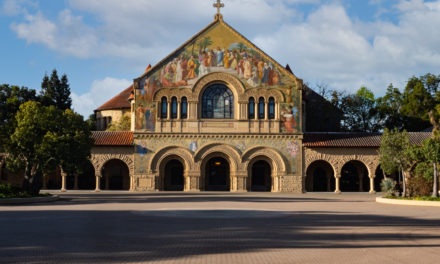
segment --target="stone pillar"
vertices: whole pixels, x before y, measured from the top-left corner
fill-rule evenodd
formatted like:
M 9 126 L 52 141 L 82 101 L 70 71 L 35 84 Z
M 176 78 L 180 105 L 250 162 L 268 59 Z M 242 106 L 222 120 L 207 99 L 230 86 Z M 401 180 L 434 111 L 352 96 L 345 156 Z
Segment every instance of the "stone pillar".
M 181 101 L 178 101 L 177 104 L 177 119 L 180 120 L 181 118 Z
M 78 186 L 78 176 L 76 173 L 74 176 L 74 190 L 78 190 L 79 189 Z
M 61 192 L 66 192 L 66 176 L 67 178 L 66 172 L 65 174 L 62 170 L 61 172 L 62 181 L 61 186 Z
M 95 188 L 95 192 L 100 192 L 100 183 L 101 175 L 97 174 L 95 177 L 96 179 Z
M 341 175 L 337 175 L 335 178 L 335 194 L 341 194 L 340 185 L 340 181 Z
M 265 109 L 264 114 L 264 120 L 266 120 L 267 122 L 268 118 L 269 106 L 268 102 L 265 102 L 264 109 Z
M 170 101 L 169 103 L 167 99 L 167 120 L 170 120 L 171 118 L 171 105 L 172 105 Z
M 376 193 L 374 183 L 374 177 L 369 176 L 371 177 L 369 177 L 370 181 L 370 189 L 369 193 L 371 194 L 375 194 Z

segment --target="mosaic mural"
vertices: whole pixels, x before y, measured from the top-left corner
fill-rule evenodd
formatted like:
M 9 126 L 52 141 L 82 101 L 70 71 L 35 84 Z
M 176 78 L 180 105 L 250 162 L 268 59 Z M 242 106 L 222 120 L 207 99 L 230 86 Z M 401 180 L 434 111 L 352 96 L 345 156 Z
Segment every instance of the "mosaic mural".
M 299 98 L 294 78 L 290 76 L 274 62 L 266 56 L 253 48 L 250 43 L 222 23 L 218 23 L 208 29 L 195 39 L 179 50 L 140 80 L 136 92 L 136 130 L 155 131 L 156 107 L 152 97 L 158 89 L 169 88 L 185 88 L 192 87 L 201 77 L 212 72 L 225 72 L 236 76 L 241 79 L 246 88 L 271 88 L 280 90 L 285 96 L 286 100 L 281 107 L 282 132 L 293 133 L 300 131 L 300 116 L 298 112 Z

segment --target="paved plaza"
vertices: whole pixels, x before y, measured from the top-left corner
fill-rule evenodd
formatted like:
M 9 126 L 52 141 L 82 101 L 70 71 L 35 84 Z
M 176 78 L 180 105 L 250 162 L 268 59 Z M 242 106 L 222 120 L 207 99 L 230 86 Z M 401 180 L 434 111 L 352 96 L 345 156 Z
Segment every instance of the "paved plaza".
M 341 195 L 326 193 L 291 194 L 283 193 L 157 193 L 134 194 L 119 192 L 100 193 L 84 192 L 70 192 L 60 195 L 61 199 L 53 203 L 14 206 L 0 206 L 0 263 L 205 263 L 429 263 L 440 263 L 440 208 L 431 207 L 397 206 L 374 203 L 375 195 L 345 193 Z

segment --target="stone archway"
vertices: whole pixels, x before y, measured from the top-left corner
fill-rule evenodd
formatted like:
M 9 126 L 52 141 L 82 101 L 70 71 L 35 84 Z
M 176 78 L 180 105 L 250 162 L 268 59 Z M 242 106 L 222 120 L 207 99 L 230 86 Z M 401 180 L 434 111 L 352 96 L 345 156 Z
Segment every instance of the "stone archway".
M 156 153 L 150 161 L 149 165 L 152 175 L 155 179 L 155 190 L 165 190 L 165 177 L 166 173 L 165 168 L 168 162 L 172 160 L 177 160 L 182 164 L 183 168 L 183 175 L 184 179 L 183 188 L 184 191 L 196 190 L 198 188 L 198 184 L 194 183 L 191 179 L 190 172 L 194 170 L 195 165 L 194 164 L 193 157 L 191 151 L 182 147 L 174 146 L 170 146 L 162 149 L 156 152 Z
M 163 169 L 163 176 L 160 178 L 163 178 L 163 190 L 166 191 L 184 191 L 184 184 L 185 180 L 184 173 L 184 166 L 180 160 L 176 157 L 176 158 L 168 160 L 165 165 Z
M 244 172 L 238 171 L 240 162 L 240 155 L 238 150 L 234 147 L 230 145 L 222 143 L 213 143 L 205 146 L 199 149 L 194 155 L 195 167 L 195 171 L 199 171 L 201 176 L 199 180 L 200 184 L 199 185 L 201 190 L 205 190 L 206 184 L 206 168 L 208 161 L 215 157 L 222 158 L 228 162 L 229 166 L 229 173 L 230 191 L 242 190 L 243 178 L 247 176 Z
M 341 170 L 340 189 L 343 192 L 368 192 L 370 189 L 370 182 L 368 169 L 366 165 L 360 161 L 356 160 L 352 160 L 343 165 Z
M 272 189 L 272 168 L 269 162 L 267 162 L 265 158 L 256 158 L 256 160 L 249 165 L 249 191 L 257 191 L 270 192 Z
M 203 171 L 204 187 L 205 191 L 231 191 L 230 163 L 224 158 L 222 154 L 218 153 L 214 153 L 204 162 Z
M 268 147 L 262 146 L 257 146 L 246 151 L 242 156 L 242 170 L 246 171 L 247 180 L 245 183 L 244 189 L 251 190 L 252 182 L 252 167 L 255 162 L 262 160 L 269 164 L 270 168 L 270 177 L 271 187 L 270 191 L 275 192 L 279 191 L 280 182 L 280 178 L 287 174 L 288 163 L 284 159 L 282 155 L 276 150 Z
M 331 165 L 327 161 L 321 160 L 316 160 L 309 165 L 306 170 L 305 189 L 308 192 L 329 192 L 334 191 L 335 187 L 335 177 L 333 169 Z
M 117 159 L 111 159 L 104 163 L 104 165 L 102 166 L 100 175 L 102 175 L 100 183 L 100 188 L 104 190 L 130 190 L 130 176 L 129 169 L 126 163 L 121 160 Z

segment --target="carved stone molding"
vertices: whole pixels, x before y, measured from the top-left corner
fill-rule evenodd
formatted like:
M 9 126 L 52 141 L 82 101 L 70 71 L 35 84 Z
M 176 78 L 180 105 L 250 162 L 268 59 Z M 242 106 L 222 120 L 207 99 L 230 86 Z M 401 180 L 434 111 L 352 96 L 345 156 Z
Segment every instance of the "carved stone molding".
M 252 97 L 256 100 L 256 103 L 260 97 L 264 98 L 267 103 L 269 99 L 271 97 L 275 98 L 275 102 L 276 102 L 280 103 L 285 101 L 284 98 L 283 94 L 278 90 L 274 89 L 256 88 L 252 88 L 254 89 L 248 89 L 245 93 L 245 98 L 246 104 L 251 96 Z
M 134 175 L 134 163 L 132 155 L 128 154 L 92 154 L 92 156 L 90 160 L 95 169 L 95 175 L 102 177 L 101 173 L 102 169 L 106 162 L 107 162 L 114 159 L 123 161 L 127 166 L 129 170 L 130 177 Z
M 189 171 L 193 169 L 194 167 L 193 156 L 190 150 L 187 149 L 182 147 L 174 146 L 168 146 L 156 152 L 150 162 L 149 167 L 150 169 L 153 173 L 159 171 L 159 166 L 164 163 L 165 159 L 170 156 L 174 156 L 179 157 L 184 164 L 185 171 Z
M 242 82 L 238 78 L 233 75 L 227 73 L 221 72 L 215 72 L 208 74 L 203 77 L 197 81 L 193 87 L 193 95 L 200 99 L 202 91 L 205 87 L 212 83 L 223 83 L 229 87 L 234 94 L 236 100 L 240 101 L 245 93 L 245 87 Z
M 258 146 L 248 150 L 244 154 L 243 152 L 241 163 L 242 161 L 242 171 L 250 171 L 250 168 L 255 161 L 263 159 L 271 165 L 273 174 L 272 176 L 279 175 L 285 175 L 287 171 L 286 164 L 288 163 L 284 159 L 282 155 L 276 150 L 268 147 L 262 146 Z

